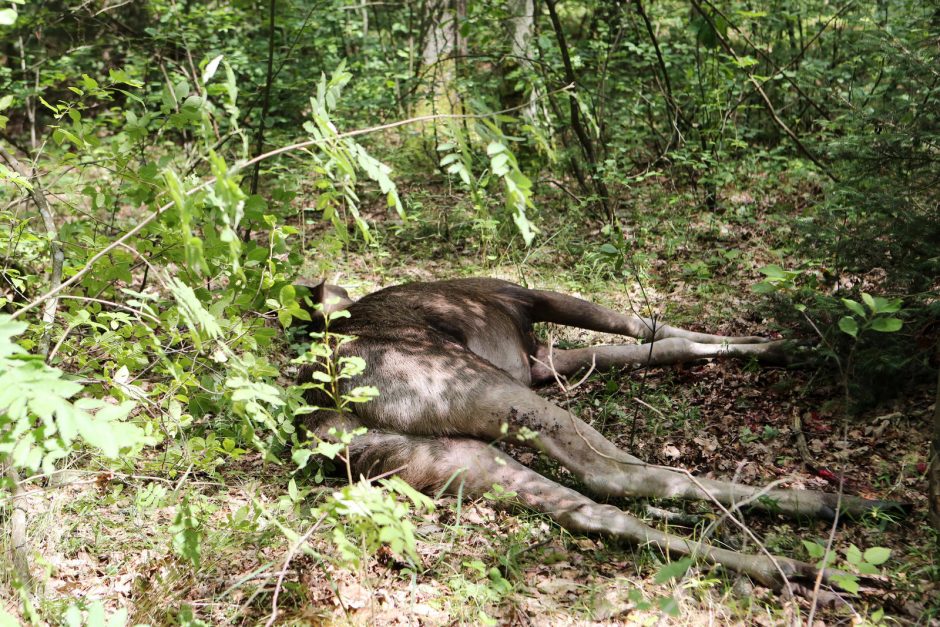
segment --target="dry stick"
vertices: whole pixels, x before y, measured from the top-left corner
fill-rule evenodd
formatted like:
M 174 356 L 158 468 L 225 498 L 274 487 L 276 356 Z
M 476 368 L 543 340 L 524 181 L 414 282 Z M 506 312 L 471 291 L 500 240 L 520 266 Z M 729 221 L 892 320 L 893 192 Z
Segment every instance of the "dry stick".
M 795 436 L 795 444 L 797 449 L 804 464 L 811 470 L 815 471 L 815 461 L 808 447 L 799 411 L 794 414 L 793 421 L 793 428 Z
M 815 164 L 830 179 L 837 182 L 839 180 L 826 165 L 807 148 L 796 134 L 779 116 L 774 106 L 760 84 L 749 71 L 745 70 L 749 81 L 760 96 L 763 103 L 775 124 L 791 139 L 801 153 Z M 702 7 L 698 0 L 691 0 L 693 7 L 706 21 L 712 29 L 717 40 L 725 51 L 736 61 L 741 61 L 731 45 L 720 33 L 712 18 Z
M 940 375 L 938 379 L 934 410 L 932 420 L 932 428 L 929 467 L 929 489 L 929 511 L 930 519 L 935 529 L 940 530 Z M 937 356 L 940 357 L 940 342 L 937 346 Z
M 316 530 L 327 516 L 324 513 L 308 530 L 290 548 L 286 556 L 277 580 L 272 600 L 272 609 L 271 614 L 265 624 L 265 627 L 270 627 L 276 619 L 278 614 L 278 610 L 277 605 L 279 596 L 288 567 L 290 563 L 297 551 Z
M 121 303 L 103 299 L 90 297 L 71 295 L 62 295 L 57 298 L 77 300 L 88 302 L 93 302 L 124 310 L 133 314 L 146 317 L 158 324 L 163 322 L 151 313 L 125 305 Z
M 825 560 L 831 551 L 839 521 L 839 511 L 843 494 L 844 472 L 840 476 L 840 481 L 837 500 L 837 504 L 825 551 L 823 558 L 823 568 L 820 568 L 814 583 L 812 600 L 806 624 L 812 627 L 815 614 L 825 566 Z
M 330 138 L 308 140 L 283 147 L 275 149 L 234 166 L 231 170 L 232 175 L 258 162 L 281 154 L 341 139 L 356 137 L 370 133 L 399 127 L 415 123 L 444 119 L 476 119 L 487 118 L 511 112 L 524 107 L 525 105 L 518 106 L 487 114 L 434 114 L 419 116 L 382 125 L 340 133 Z M 116 248 L 124 245 L 131 238 L 141 231 L 156 218 L 174 205 L 173 201 L 163 205 L 142 220 L 132 229 L 94 255 L 84 266 L 71 277 L 16 311 L 11 315 L 11 319 L 16 319 L 66 288 L 74 284 L 84 277 L 99 260 Z M 217 182 L 216 177 L 211 177 L 188 191 L 184 195 L 189 196 Z M 571 85 L 560 88 L 553 93 L 569 90 Z
M 120 247 L 125 249 L 137 256 L 140 261 L 146 265 L 149 270 L 153 272 L 155 277 L 160 284 L 166 289 L 167 285 L 158 269 L 153 266 L 145 256 L 136 249 L 124 243 L 120 243 Z
M 31 182 L 28 192 L 36 204 L 43 221 L 50 247 L 52 260 L 49 280 L 51 291 L 57 292 L 61 287 L 64 258 L 64 253 L 58 241 L 58 234 L 53 215 L 44 195 L 39 178 L 38 171 L 34 170 L 32 174 L 8 151 L 0 144 L 0 156 L 18 175 Z M 39 341 L 39 353 L 44 357 L 48 356 L 52 326 L 54 322 L 58 303 L 58 298 L 52 298 L 47 302 L 42 315 L 42 320 L 45 326 Z

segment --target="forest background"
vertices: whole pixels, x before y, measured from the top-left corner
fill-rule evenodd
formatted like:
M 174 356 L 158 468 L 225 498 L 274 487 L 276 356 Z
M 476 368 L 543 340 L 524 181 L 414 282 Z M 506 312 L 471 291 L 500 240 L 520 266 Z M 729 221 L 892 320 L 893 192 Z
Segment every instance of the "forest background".
M 940 612 L 936 531 L 940 520 L 940 406 L 936 403 L 940 306 L 940 7 L 913 0 L 644 1 L 430 0 L 397 3 L 348 0 L 4 2 L 0 4 L 0 456 L 4 471 L 0 624 L 204 624 L 274 622 L 427 622 L 730 621 L 929 621 Z M 342 460 L 342 449 L 307 440 L 293 425 L 303 397 L 293 378 L 300 362 L 330 355 L 328 345 L 298 335 L 292 323 L 307 316 L 297 279 L 329 276 L 359 295 L 394 282 L 473 275 L 497 276 L 659 316 L 701 330 L 791 337 L 815 343 L 814 360 L 798 369 L 761 371 L 747 365 L 709 364 L 625 376 L 601 372 L 565 399 L 599 430 L 642 457 L 757 483 L 773 482 L 908 501 L 914 508 L 906 519 L 886 512 L 852 525 L 797 525 L 770 517 L 747 517 L 766 549 L 846 569 L 842 605 L 821 609 L 813 596 L 791 601 L 722 574 L 640 548 L 568 536 L 543 519 L 506 506 L 513 496 L 495 492 L 487 502 L 429 501 L 392 479 L 362 483 L 324 478 L 321 454 Z M 742 536 L 721 526 L 712 539 L 739 549 Z M 559 341 L 598 339 L 553 331 Z M 688 505 L 682 521 L 708 517 Z

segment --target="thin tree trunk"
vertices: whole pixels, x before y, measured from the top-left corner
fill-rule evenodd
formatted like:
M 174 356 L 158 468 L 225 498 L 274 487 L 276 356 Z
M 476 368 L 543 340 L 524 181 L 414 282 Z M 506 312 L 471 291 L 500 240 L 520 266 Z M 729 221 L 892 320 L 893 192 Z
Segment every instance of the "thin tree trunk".
M 929 472 L 929 508 L 930 518 L 934 528 L 940 531 L 940 373 L 938 373 L 938 382 L 933 417 L 933 424 L 931 444 Z M 937 354 L 940 358 L 940 343 L 938 345 Z
M 670 138 L 663 152 L 667 152 L 671 148 L 674 142 L 681 143 L 680 122 L 684 128 L 689 127 L 675 99 L 668 70 L 652 23 L 642 4 L 642 0 L 635 0 L 636 10 L 643 22 L 649 38 L 653 46 L 660 72 L 663 78 L 663 85 L 664 97 L 670 116 L 670 125 L 671 129 Z
M 32 588 L 32 577 L 29 565 L 29 545 L 27 533 L 27 518 L 26 507 L 22 500 L 22 490 L 19 484 L 19 476 L 11 464 L 5 464 L 3 473 L 10 485 L 10 504 L 11 512 L 8 523 L 10 531 L 9 539 L 12 565 L 15 575 L 19 581 L 28 591 Z
M 590 171 L 591 180 L 600 202 L 608 219 L 613 219 L 613 214 L 609 201 L 609 195 L 606 185 L 599 175 L 597 169 L 597 156 L 593 142 L 584 127 L 581 120 L 582 114 L 577 97 L 573 91 L 569 91 L 569 103 L 571 126 L 578 140 Z M 576 89 L 577 82 L 575 77 L 562 27 L 557 13 L 555 0 L 546 0 L 546 4 L 559 47 L 564 69 L 566 83 Z
M 275 40 L 275 30 L 276 0 L 270 0 L 269 9 L 269 34 L 267 68 L 261 115 L 255 136 L 255 150 L 254 157 L 261 155 L 263 150 L 265 128 L 270 105 L 270 100 L 273 78 L 273 63 Z M 257 193 L 259 181 L 260 167 L 260 162 L 254 166 L 250 188 L 250 193 L 253 195 Z

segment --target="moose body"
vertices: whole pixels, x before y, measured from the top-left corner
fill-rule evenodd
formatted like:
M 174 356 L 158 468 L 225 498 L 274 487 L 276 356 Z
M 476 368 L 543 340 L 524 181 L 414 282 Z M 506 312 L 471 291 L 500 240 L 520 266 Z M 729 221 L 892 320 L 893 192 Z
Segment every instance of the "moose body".
M 613 505 L 601 504 L 522 465 L 491 443 L 507 438 L 542 451 L 568 468 L 594 497 L 653 497 L 709 500 L 730 511 L 745 505 L 790 514 L 832 518 L 838 503 L 844 513 L 860 514 L 884 503 L 854 497 L 799 490 L 765 490 L 734 483 L 696 478 L 681 470 L 648 465 L 614 445 L 577 416 L 537 395 L 531 388 L 594 368 L 658 366 L 705 358 L 738 357 L 776 363 L 787 359 L 787 345 L 757 337 L 729 337 L 691 332 L 635 316 L 622 314 L 574 297 L 548 291 L 532 290 L 498 279 L 460 279 L 389 287 L 352 302 L 343 289 L 321 283 L 312 289 L 312 299 L 328 312 L 345 308 L 351 316 L 332 320 L 329 332 L 355 337 L 338 348 L 341 356 L 359 355 L 367 363 L 364 373 L 346 386 L 371 385 L 381 390 L 378 398 L 354 406 L 354 414 L 321 409 L 304 418 L 309 432 L 328 440 L 332 429 L 348 430 L 365 425 L 369 432 L 353 440 L 349 453 L 353 471 L 364 478 L 394 472 L 416 488 L 429 492 L 443 490 L 473 498 L 500 484 L 527 506 L 549 515 L 571 531 L 606 534 L 633 542 L 653 544 L 676 554 L 691 554 L 747 574 L 768 586 L 778 587 L 793 580 L 813 581 L 816 568 L 793 560 L 728 551 L 659 531 Z M 536 340 L 532 324 L 548 322 L 640 338 L 647 343 L 598 346 L 561 351 Z M 320 407 L 329 405 L 314 394 L 309 400 Z M 304 371 L 300 380 L 310 380 L 310 371 Z

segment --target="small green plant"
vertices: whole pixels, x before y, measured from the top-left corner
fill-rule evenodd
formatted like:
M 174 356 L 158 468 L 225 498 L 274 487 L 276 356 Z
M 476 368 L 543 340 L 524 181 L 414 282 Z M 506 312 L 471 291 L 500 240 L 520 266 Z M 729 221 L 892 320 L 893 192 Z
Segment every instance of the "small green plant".
M 83 390 L 83 385 L 71 380 L 59 369 L 48 366 L 41 356 L 29 354 L 15 339 L 27 329 L 28 324 L 15 321 L 6 315 L 0 315 L 0 462 L 33 471 L 42 468 L 45 473 L 54 470 L 56 461 L 66 456 L 81 442 L 96 448 L 107 458 L 116 459 L 157 441 L 152 433 L 126 420 L 136 404 L 131 401 L 114 404 L 95 398 L 81 397 L 73 401 Z
M 803 545 L 810 557 L 817 560 L 817 568 L 828 568 L 835 565 L 846 571 L 832 576 L 833 581 L 844 590 L 852 594 L 857 594 L 860 588 L 859 581 L 859 576 L 870 575 L 877 575 L 881 572 L 877 567 L 885 563 L 891 555 L 891 550 L 883 547 L 872 547 L 863 552 L 855 544 L 850 544 L 844 551 L 844 559 L 839 562 L 836 558 L 836 554 L 832 551 L 827 551 L 825 546 L 817 542 L 803 540 Z
M 480 559 L 462 561 L 463 567 L 468 571 L 469 575 L 461 573 L 450 578 L 447 585 L 460 597 L 474 604 L 477 613 L 471 617 L 480 624 L 489 625 L 500 624 L 487 611 L 488 607 L 496 605 L 513 590 L 512 583 L 505 578 L 499 568 L 495 566 L 489 566 Z
M 169 529 L 172 536 L 173 548 L 178 555 L 198 570 L 202 555 L 202 544 L 201 523 L 196 511 L 189 501 L 188 497 L 184 497 L 177 509 L 173 522 Z
M 869 330 L 885 333 L 891 333 L 901 330 L 903 323 L 901 319 L 893 315 L 902 311 L 902 299 L 888 299 L 876 296 L 864 292 L 860 295 L 865 306 L 851 299 L 844 298 L 840 300 L 852 315 L 844 316 L 837 322 L 840 330 L 853 338 L 858 339 L 859 335 Z
M 62 617 L 63 624 L 67 627 L 123 627 L 127 624 L 128 614 L 126 608 L 121 608 L 109 614 L 101 601 L 93 601 L 89 603 L 73 603 L 69 605 Z M 0 627 L 4 624 L 0 616 Z
M 332 494 L 331 498 L 317 508 L 326 521 L 333 524 L 333 539 L 344 564 L 350 567 L 358 567 L 364 554 L 372 554 L 382 546 L 388 546 L 393 553 L 406 559 L 416 568 L 422 563 L 417 551 L 414 525 L 412 521 L 412 508 L 417 512 L 434 512 L 434 503 L 429 497 L 417 491 L 401 479 L 396 476 L 378 481 L 378 486 L 364 479 L 346 486 Z
M 449 174 L 457 175 L 470 193 L 471 201 L 478 214 L 482 214 L 481 218 L 489 220 L 485 191 L 492 177 L 503 181 L 505 206 L 526 246 L 530 245 L 539 231 L 526 212 L 534 208 L 532 182 L 523 172 L 516 156 L 507 145 L 516 138 L 507 137 L 498 126 L 489 120 L 481 119 L 474 126 L 475 135 L 486 143 L 486 154 L 489 160 L 488 168 L 478 177 L 473 174 L 473 153 L 470 148 L 468 136 L 456 125 L 450 125 L 447 129 L 449 140 L 438 145 L 437 149 L 441 154 L 440 165 Z
M 366 369 L 365 361 L 358 357 L 338 356 L 338 348 L 354 338 L 330 332 L 330 323 L 340 318 L 349 317 L 349 311 L 342 310 L 324 314 L 324 331 L 311 333 L 311 342 L 304 352 L 291 363 L 308 367 L 311 380 L 291 388 L 292 395 L 297 399 L 312 389 L 327 402 L 322 406 L 301 403 L 293 409 L 294 417 L 323 410 L 349 412 L 351 405 L 366 402 L 378 396 L 379 392 L 374 386 L 356 386 L 344 393 L 341 388 L 342 383 L 358 376 Z M 299 470 L 305 468 L 311 460 L 319 456 L 332 460 L 343 450 L 347 449 L 353 437 L 364 434 L 366 428 L 357 428 L 348 433 L 331 429 L 329 433 L 331 440 L 325 440 L 313 433 L 296 434 L 291 457 Z M 347 463 L 347 475 L 351 484 L 353 480 Z M 322 480 L 322 468 L 317 473 L 317 479 Z M 317 303 L 315 309 L 322 312 L 323 306 Z
M 792 291 L 796 288 L 796 281 L 803 273 L 799 271 L 785 270 L 778 265 L 772 264 L 758 269 L 765 277 L 762 281 L 754 285 L 752 290 L 760 294 L 768 294 L 779 291 L 787 292 Z

